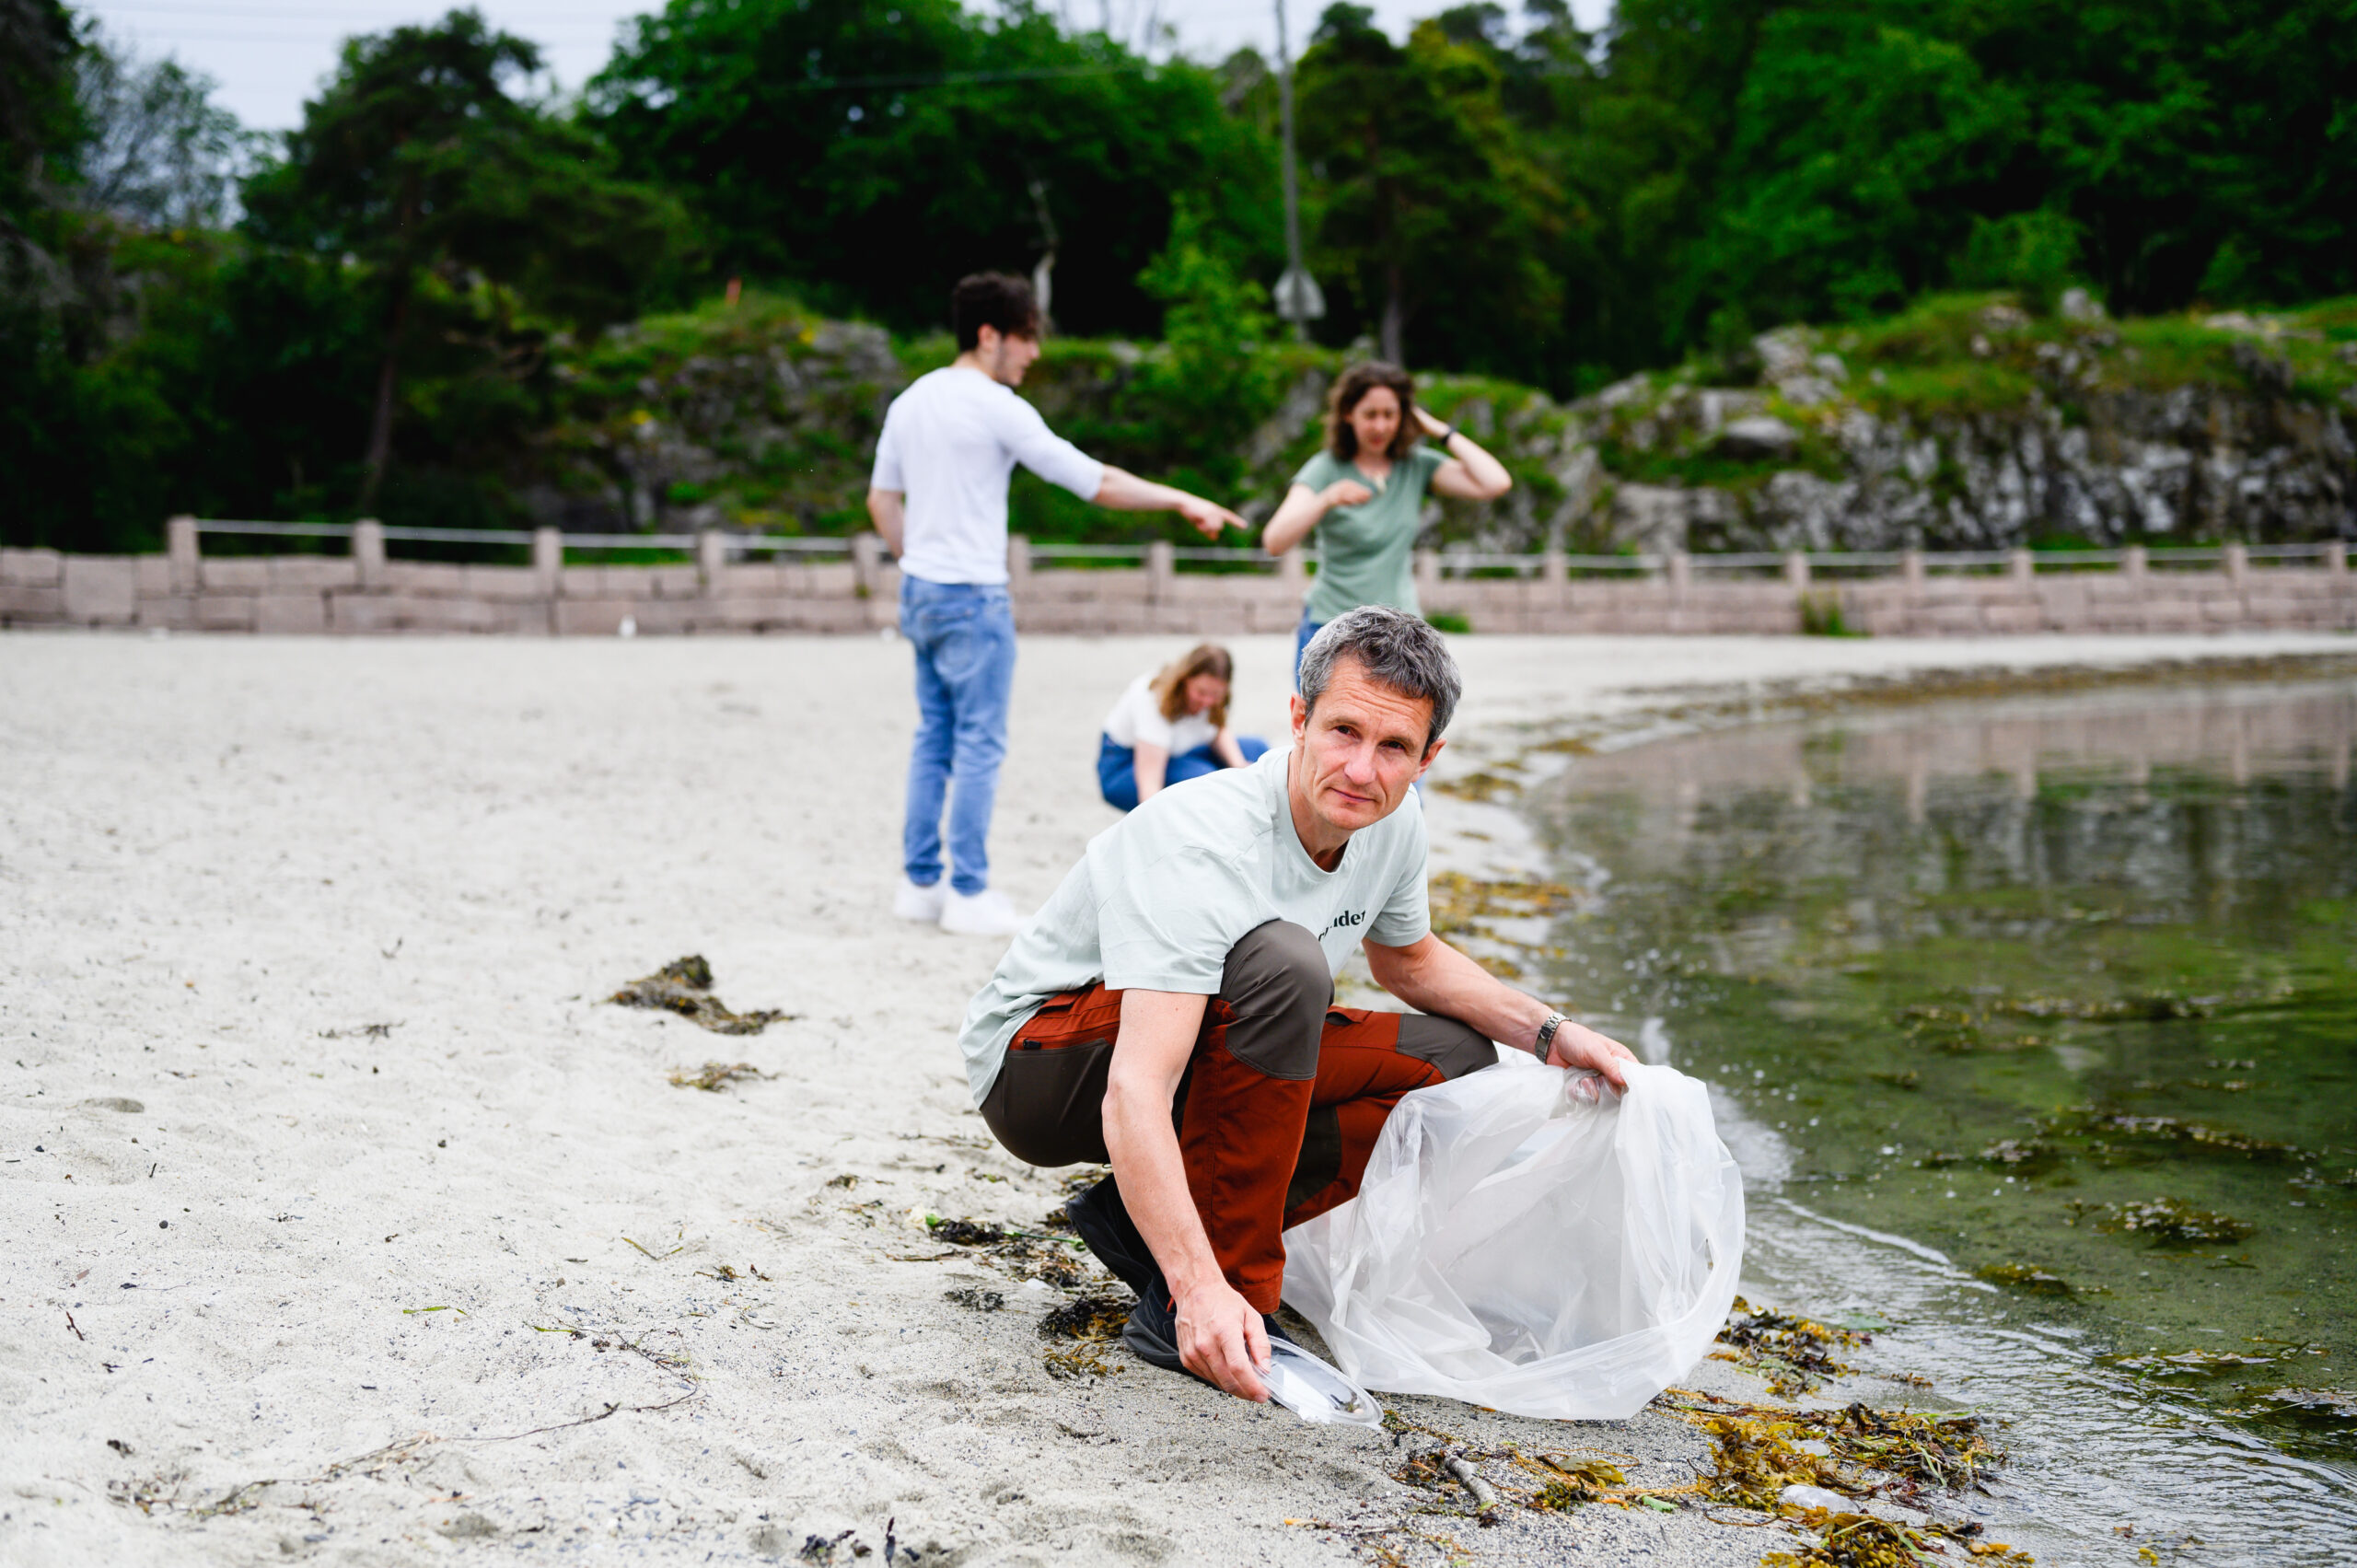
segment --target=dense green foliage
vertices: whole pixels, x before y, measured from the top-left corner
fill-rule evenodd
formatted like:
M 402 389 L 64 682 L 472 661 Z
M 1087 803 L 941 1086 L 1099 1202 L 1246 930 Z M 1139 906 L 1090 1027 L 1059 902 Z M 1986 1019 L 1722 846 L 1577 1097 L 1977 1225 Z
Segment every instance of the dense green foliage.
M 1264 289 L 1281 265 L 1273 81 L 1259 57 L 1156 63 L 1027 0 L 671 0 L 637 20 L 577 104 L 526 96 L 538 51 L 469 13 L 354 39 L 296 131 L 256 147 L 178 65 L 131 60 L 55 0 L 0 1 L 0 538 L 87 548 L 152 542 L 168 511 L 514 525 L 546 511 L 550 472 L 618 474 L 599 517 L 644 523 L 699 502 L 707 483 L 600 458 L 577 471 L 542 459 L 631 409 L 583 406 L 573 384 L 614 322 L 696 319 L 730 280 L 817 316 L 865 318 L 912 341 L 939 330 L 948 284 L 974 267 L 1049 268 L 1060 332 L 1166 341 L 1144 353 L 1072 343 L 1071 354 L 1108 368 L 1063 417 L 1111 458 L 1217 490 L 1248 480 L 1238 450 L 1308 364 L 1273 343 Z M 1306 242 L 1331 308 L 1316 333 L 1326 354 L 1371 340 L 1423 370 L 1510 378 L 1562 398 L 1652 366 L 1741 377 L 1754 333 L 1795 319 L 1883 333 L 1944 292 L 2004 290 L 2038 316 L 2079 285 L 2122 315 L 2297 303 L 2357 293 L 2347 192 L 2357 186 L 2357 0 L 1622 0 L 1601 33 L 1584 33 L 1562 0 L 1446 8 L 1394 40 L 1348 3 L 1318 16 L 1297 67 Z M 777 482 L 729 516 L 831 528 L 857 522 L 853 455 L 823 456 L 789 477 L 795 443 L 763 448 Z M 1887 366 L 1891 388 L 1956 384 L 1980 403 L 2023 379 L 1992 362 Z
M 718 267 L 787 284 L 830 311 L 867 315 L 906 331 L 935 328 L 956 278 L 986 264 L 1023 272 L 1052 251 L 1054 317 L 1072 331 L 1153 333 L 1157 315 L 1138 276 L 1167 241 L 1172 201 L 1187 196 L 1207 213 L 1229 255 L 1271 272 L 1279 250 L 1273 148 L 1223 111 L 1212 73 L 1182 63 L 1155 67 L 1100 36 L 1063 32 L 1050 15 L 1016 0 L 989 19 L 949 0 L 895 0 L 891 10 L 860 0 L 673 0 L 659 15 L 643 18 L 589 91 L 589 118 L 637 173 L 688 190 L 709 225 Z

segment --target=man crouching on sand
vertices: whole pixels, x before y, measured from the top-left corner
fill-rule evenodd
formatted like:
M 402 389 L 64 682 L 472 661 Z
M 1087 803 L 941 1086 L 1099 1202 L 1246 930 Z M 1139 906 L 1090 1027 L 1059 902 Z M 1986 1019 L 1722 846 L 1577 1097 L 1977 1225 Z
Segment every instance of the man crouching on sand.
M 1068 1206 L 1079 1236 L 1139 1296 L 1123 1338 L 1148 1363 L 1197 1375 L 1244 1399 L 1260 1400 L 1285 1260 L 1281 1232 L 1352 1197 L 1386 1118 L 1405 1093 L 1495 1064 L 1494 1040 L 1566 1067 L 1594 1067 L 1620 1086 L 1627 1049 L 1501 982 L 1431 933 L 1425 828 L 1413 785 L 1436 757 L 1461 685 L 1441 636 L 1412 614 L 1372 606 L 1336 618 L 1307 645 L 1292 706 L 1293 745 L 1253 764 L 1167 788 L 1089 842 L 1082 861 L 1021 933 L 969 1011 L 961 1040 L 977 1104 L 999 1142 L 1028 1164 L 1110 1161 L 1114 1173 Z M 1418 1014 L 1333 1007 L 1333 975 L 1361 942 L 1376 981 Z

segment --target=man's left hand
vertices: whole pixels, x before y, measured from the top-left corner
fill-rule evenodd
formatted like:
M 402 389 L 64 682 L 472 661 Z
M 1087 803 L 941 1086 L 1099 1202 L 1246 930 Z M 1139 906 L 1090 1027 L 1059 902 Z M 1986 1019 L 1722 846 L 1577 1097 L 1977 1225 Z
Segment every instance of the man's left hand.
M 1623 1064 L 1636 1063 L 1640 1060 L 1622 1043 L 1577 1023 L 1567 1020 L 1559 1027 L 1551 1041 L 1548 1063 L 1569 1069 L 1592 1069 L 1600 1073 L 1618 1089 L 1627 1089 Z

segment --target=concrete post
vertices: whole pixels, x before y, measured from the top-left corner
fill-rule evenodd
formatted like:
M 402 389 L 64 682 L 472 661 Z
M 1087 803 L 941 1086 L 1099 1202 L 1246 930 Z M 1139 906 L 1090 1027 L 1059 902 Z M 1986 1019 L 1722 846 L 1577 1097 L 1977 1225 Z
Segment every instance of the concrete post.
M 1439 552 L 1435 550 L 1420 548 L 1413 552 L 1413 575 L 1420 595 L 1428 593 L 1437 588 L 1440 582 Z
M 2223 548 L 2223 570 L 2230 583 L 2238 588 L 2244 585 L 2248 570 L 2247 548 L 2240 543 L 2229 543 Z
M 696 538 L 695 552 L 700 591 L 708 597 L 716 591 L 719 575 L 726 562 L 726 538 L 720 530 L 714 528 L 699 529 Z
M 194 517 L 183 515 L 168 518 L 167 524 L 167 544 L 170 589 L 175 594 L 195 593 L 200 586 L 201 563 L 199 538 Z
M 1032 565 L 1030 541 L 1027 536 L 1011 534 L 1008 539 L 1006 565 L 1010 592 L 1020 592 L 1028 586 L 1032 574 Z
M 559 529 L 552 526 L 535 528 L 532 546 L 532 563 L 540 590 L 543 597 L 552 599 L 560 593 L 563 558 L 563 536 Z
M 2035 573 L 2035 560 L 2033 552 L 2026 549 L 2016 548 L 2009 552 L 2007 572 L 2009 579 L 2016 587 L 2026 588 L 2032 585 Z
M 355 522 L 351 539 L 351 549 L 359 587 L 364 590 L 378 590 L 386 587 L 386 550 L 383 525 L 376 518 L 364 518 Z
M 1795 589 L 1807 589 L 1811 581 L 1811 568 L 1806 554 L 1796 551 L 1787 552 L 1784 563 L 1784 573 L 1787 584 Z
M 2131 581 L 2141 583 L 2149 574 L 2149 559 L 2146 546 L 2129 546 L 2124 550 L 2120 571 L 2123 577 Z
M 1925 588 L 1927 574 L 1925 552 L 1918 547 L 1901 552 L 1901 576 L 1910 597 L 1920 596 Z
M 1175 575 L 1175 544 L 1167 540 L 1155 540 L 1146 545 L 1144 562 L 1147 602 L 1159 605 L 1175 597 L 1173 590 Z
M 2333 541 L 2325 545 L 2321 564 L 2326 572 L 2336 580 L 2345 578 L 2348 574 L 2348 548 L 2346 542 Z
M 1298 545 L 1286 551 L 1276 558 L 1278 578 L 1289 594 L 1303 594 L 1306 592 L 1308 575 L 1306 568 L 1306 547 Z
M 1686 597 L 1691 582 L 1691 560 L 1689 552 L 1680 550 L 1669 552 L 1666 556 L 1666 577 L 1672 598 L 1682 600 Z M 1794 557 L 1802 560 L 1805 571 L 1805 558 Z
M 1568 580 L 1567 553 L 1559 548 L 1550 548 L 1543 552 L 1540 575 L 1541 581 L 1552 585 L 1564 585 Z
M 883 542 L 881 536 L 872 531 L 856 534 L 850 540 L 856 596 L 863 599 L 871 599 L 876 596 L 880 586 Z

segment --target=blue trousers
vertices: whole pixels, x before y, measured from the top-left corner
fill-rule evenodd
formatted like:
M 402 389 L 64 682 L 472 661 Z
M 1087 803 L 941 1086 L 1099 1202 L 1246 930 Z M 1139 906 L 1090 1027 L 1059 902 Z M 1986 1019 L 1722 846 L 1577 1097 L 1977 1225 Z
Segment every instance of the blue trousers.
M 954 890 L 970 897 L 988 887 L 987 841 L 1000 765 L 1004 754 L 1008 703 L 1016 646 L 1011 601 L 1004 587 L 933 583 L 903 575 L 900 595 L 900 629 L 914 649 L 919 722 L 910 761 L 904 828 L 904 868 L 911 882 L 928 887 L 944 873 L 942 819 L 946 801 L 949 807 L 947 844 Z
M 1119 745 L 1109 736 L 1100 736 L 1100 753 L 1097 765 L 1101 792 L 1107 803 L 1124 812 L 1135 809 L 1140 803 L 1134 768 L 1135 749 Z M 1165 787 L 1220 771 L 1225 765 L 1208 744 L 1171 756 L 1166 764 Z M 1269 749 L 1265 741 L 1254 737 L 1239 737 L 1237 746 L 1248 763 L 1257 761 Z

